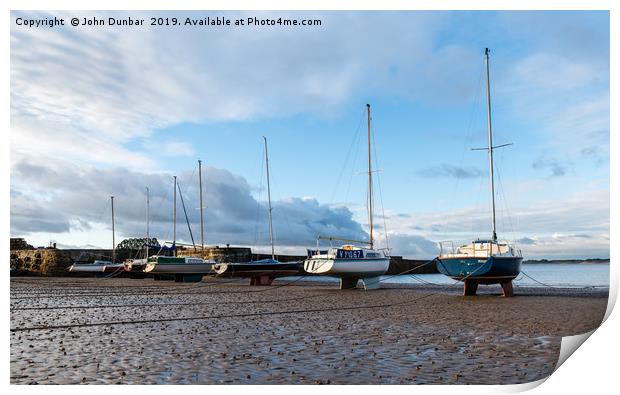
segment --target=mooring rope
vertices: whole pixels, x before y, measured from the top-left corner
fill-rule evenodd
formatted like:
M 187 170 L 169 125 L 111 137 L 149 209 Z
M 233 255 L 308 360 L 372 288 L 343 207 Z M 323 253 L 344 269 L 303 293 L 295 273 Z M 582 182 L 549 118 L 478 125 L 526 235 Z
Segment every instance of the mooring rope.
M 592 289 L 596 287 L 594 286 L 587 286 L 575 287 L 557 286 L 544 283 L 534 278 L 523 271 L 521 271 L 521 275 L 522 274 L 530 279 L 535 282 L 543 286 L 554 289 Z

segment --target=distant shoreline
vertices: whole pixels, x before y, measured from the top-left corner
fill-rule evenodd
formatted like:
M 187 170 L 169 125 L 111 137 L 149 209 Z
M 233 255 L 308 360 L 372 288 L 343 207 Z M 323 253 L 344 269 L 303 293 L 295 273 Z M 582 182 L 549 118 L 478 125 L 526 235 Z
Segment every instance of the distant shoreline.
M 551 259 L 529 260 L 524 260 L 523 263 L 526 264 L 610 264 L 610 259 L 593 258 L 591 259 Z

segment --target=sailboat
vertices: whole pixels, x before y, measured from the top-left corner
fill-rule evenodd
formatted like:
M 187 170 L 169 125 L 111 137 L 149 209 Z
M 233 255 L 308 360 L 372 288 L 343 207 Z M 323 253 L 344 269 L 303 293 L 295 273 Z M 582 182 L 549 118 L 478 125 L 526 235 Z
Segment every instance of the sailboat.
M 359 280 L 363 281 L 364 289 L 377 289 L 380 285 L 380 276 L 386 272 L 389 266 L 389 259 L 384 250 L 374 250 L 373 229 L 373 200 L 371 154 L 371 108 L 367 103 L 368 149 L 368 204 L 369 226 L 369 242 L 342 239 L 333 237 L 325 237 L 319 236 L 317 240 L 317 250 L 308 250 L 308 257 L 304 262 L 304 269 L 307 273 L 340 277 L 340 289 L 351 289 L 356 287 Z M 330 248 L 326 250 L 320 250 L 318 246 L 320 240 L 338 241 L 353 244 L 345 244 L 338 248 Z
M 138 274 L 143 272 L 146 266 L 149 255 L 149 245 L 150 241 L 149 232 L 149 225 L 150 219 L 149 212 L 150 194 L 149 187 L 146 187 L 146 230 L 145 249 L 145 253 L 144 258 L 128 259 L 124 262 L 125 267 L 125 271 L 132 273 L 132 277 L 141 277 L 145 274 Z
M 510 297 L 514 295 L 512 280 L 518 276 L 521 270 L 522 258 L 521 251 L 508 243 L 498 241 L 496 230 L 495 190 L 494 183 L 493 150 L 510 144 L 493 146 L 491 115 L 491 105 L 489 67 L 489 49 L 485 48 L 485 57 L 487 92 L 488 147 L 473 149 L 488 151 L 490 170 L 490 181 L 492 217 L 491 239 L 476 240 L 468 244 L 462 245 L 454 249 L 453 244 L 451 249 L 444 251 L 444 243 L 440 243 L 440 254 L 437 259 L 437 268 L 441 273 L 450 277 L 464 282 L 464 295 L 469 296 L 475 295 L 479 284 L 495 284 L 499 283 L 502 287 L 504 295 Z
M 201 257 L 193 257 L 189 256 L 177 257 L 176 240 L 176 212 L 177 180 L 176 176 L 174 176 L 173 222 L 173 238 L 174 256 L 167 256 L 155 255 L 148 258 L 143 272 L 152 274 L 158 277 L 161 275 L 170 276 L 174 276 L 175 281 L 200 281 L 203 275 L 212 273 L 213 269 L 214 260 L 206 260 Z M 202 206 L 202 182 L 201 161 L 199 160 L 200 195 L 201 217 L 201 234 L 203 230 L 202 221 L 203 223 Z M 201 236 L 204 243 L 204 238 L 202 234 Z
M 298 274 L 300 270 L 299 266 L 299 262 L 281 262 L 275 259 L 275 252 L 273 234 L 272 207 L 271 202 L 268 153 L 267 146 L 267 139 L 263 135 L 264 145 L 267 180 L 268 200 L 269 228 L 269 233 L 271 249 L 271 258 L 263 259 L 254 261 L 237 263 L 219 263 L 213 266 L 218 276 L 241 277 L 250 278 L 250 285 L 270 285 L 276 277 L 288 276 Z
M 96 260 L 92 263 L 75 263 L 68 268 L 68 272 L 79 273 L 114 273 L 124 271 L 125 267 L 123 263 L 116 263 L 115 227 L 114 212 L 114 196 L 111 196 L 111 206 L 112 228 L 112 242 L 113 246 L 112 253 L 112 260 Z

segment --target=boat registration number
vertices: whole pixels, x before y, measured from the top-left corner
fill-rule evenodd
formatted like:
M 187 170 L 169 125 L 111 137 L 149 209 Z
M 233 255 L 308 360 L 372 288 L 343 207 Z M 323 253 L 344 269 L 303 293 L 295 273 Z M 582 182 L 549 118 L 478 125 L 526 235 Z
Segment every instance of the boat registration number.
M 364 258 L 362 250 L 347 250 L 339 249 L 338 248 L 336 257 L 342 259 L 362 259 Z

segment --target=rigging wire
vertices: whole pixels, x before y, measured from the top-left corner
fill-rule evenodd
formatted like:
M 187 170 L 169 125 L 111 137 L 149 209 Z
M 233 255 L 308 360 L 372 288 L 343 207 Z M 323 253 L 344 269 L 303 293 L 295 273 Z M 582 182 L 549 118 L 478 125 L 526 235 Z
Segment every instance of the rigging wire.
M 480 115 L 482 111 L 482 107 L 480 104 L 482 100 L 482 95 L 480 95 L 482 90 L 483 72 L 483 68 L 480 68 L 478 78 L 478 82 L 474 91 L 474 99 L 470 108 L 466 130 L 465 137 L 461 152 L 461 156 L 457 166 L 462 167 L 465 159 L 465 153 L 468 151 L 467 146 L 472 146 L 474 139 L 473 129 L 475 120 L 480 118 Z M 449 197 L 448 213 L 453 210 L 460 185 L 461 178 L 457 176 L 452 193 Z M 438 226 L 440 233 L 444 233 L 443 231 L 447 226 L 447 222 Z M 476 201 L 476 206 L 479 204 Z
M 355 151 L 352 157 L 352 163 L 351 172 L 349 178 L 345 195 L 344 204 L 348 204 L 352 183 L 353 178 L 356 174 L 355 169 L 358 161 L 361 144 L 362 133 L 360 128 L 358 128 L 357 133 L 354 137 L 352 148 L 354 147 Z M 364 115 L 362 112 L 362 116 Z
M 349 145 L 345 159 L 343 165 L 341 166 L 339 174 L 336 183 L 332 192 L 330 200 L 330 204 L 334 204 L 334 200 L 343 175 L 350 157 L 353 150 L 353 147 L 358 145 L 356 143 L 361 135 L 361 126 L 364 119 L 365 112 L 362 110 L 360 117 L 358 125 L 355 130 L 353 140 L 353 144 Z
M 377 169 L 377 183 L 379 191 L 381 206 L 386 246 L 386 251 L 391 254 L 389 243 L 389 238 L 388 233 L 387 222 L 385 214 L 383 195 L 382 196 L 381 178 L 379 168 L 378 155 L 376 147 L 376 138 L 375 121 L 372 124 L 372 135 L 375 164 L 375 168 Z
M 259 239 L 262 234 L 262 232 L 259 227 L 259 223 L 262 222 L 260 214 L 261 212 L 261 207 L 260 203 L 262 198 L 263 189 L 263 179 L 265 171 L 265 152 L 263 147 L 262 151 L 261 160 L 258 194 L 256 201 L 256 210 L 255 223 L 254 238 L 253 249 L 257 248 Z

